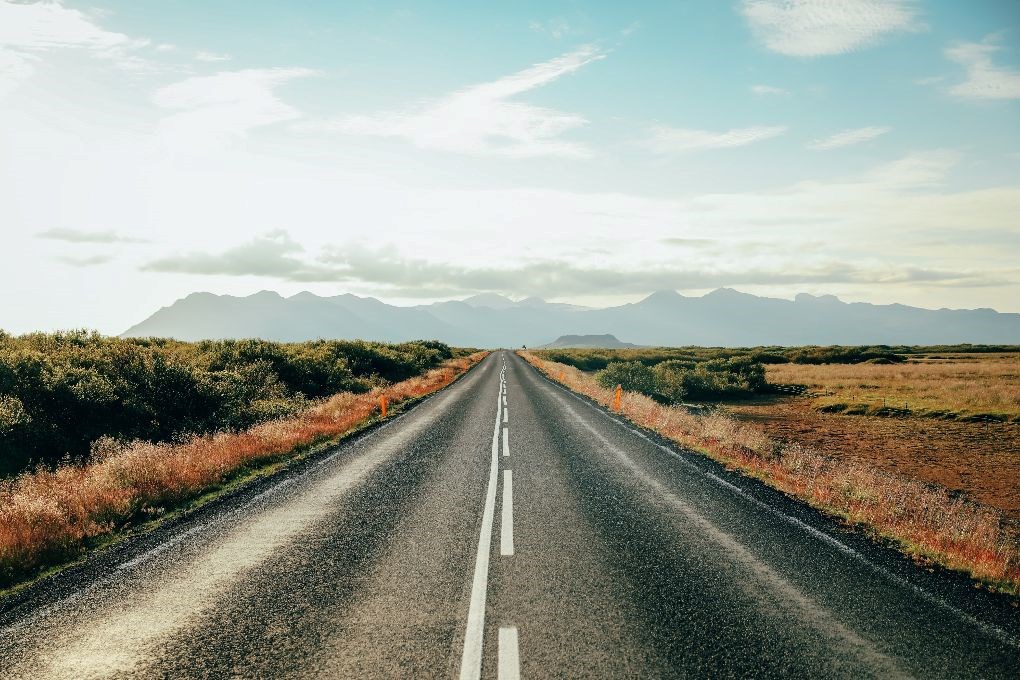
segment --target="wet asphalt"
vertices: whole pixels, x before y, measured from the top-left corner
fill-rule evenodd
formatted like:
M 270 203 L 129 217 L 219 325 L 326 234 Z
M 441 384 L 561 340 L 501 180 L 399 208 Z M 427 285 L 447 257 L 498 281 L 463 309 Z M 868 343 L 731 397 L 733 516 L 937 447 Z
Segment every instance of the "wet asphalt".
M 316 457 L 104 551 L 0 602 L 0 678 L 269 678 L 584 677 L 831 677 L 1020 678 L 1020 612 L 1009 598 L 974 589 L 964 577 L 925 569 L 770 489 L 660 440 L 550 382 L 510 352 L 495 352 L 461 380 L 389 422 Z

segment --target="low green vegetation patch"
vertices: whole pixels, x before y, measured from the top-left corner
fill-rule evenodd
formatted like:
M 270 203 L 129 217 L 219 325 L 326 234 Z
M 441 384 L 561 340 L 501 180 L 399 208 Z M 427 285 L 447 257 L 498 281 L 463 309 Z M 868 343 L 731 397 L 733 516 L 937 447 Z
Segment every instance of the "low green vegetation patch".
M 65 459 L 78 460 L 117 441 L 171 442 L 197 433 L 240 430 L 268 420 L 294 414 L 308 407 L 310 402 L 340 392 L 358 393 L 416 376 L 463 352 L 434 341 L 388 344 L 359 341 L 316 341 L 301 343 L 278 343 L 259 340 L 208 341 L 189 343 L 166 339 L 123 339 L 82 331 L 13 336 L 0 331 L 0 474 L 14 474 L 36 463 L 53 464 Z
M 663 403 L 678 403 L 690 400 L 701 401 L 741 398 L 768 391 L 763 364 L 747 357 L 736 357 L 727 359 L 712 359 L 705 361 L 674 359 L 662 361 L 651 367 L 639 361 L 612 362 L 594 375 L 601 386 L 611 388 L 618 384 L 627 390 L 643 393 Z

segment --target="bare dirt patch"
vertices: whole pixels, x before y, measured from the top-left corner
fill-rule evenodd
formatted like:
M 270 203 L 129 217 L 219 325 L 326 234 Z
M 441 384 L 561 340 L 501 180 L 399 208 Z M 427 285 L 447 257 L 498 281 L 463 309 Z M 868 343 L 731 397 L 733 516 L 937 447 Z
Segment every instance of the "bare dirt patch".
M 833 414 L 816 411 L 814 400 L 803 397 L 777 397 L 724 406 L 724 410 L 738 419 L 757 423 L 773 438 L 797 443 L 827 455 L 864 462 L 896 474 L 939 484 L 952 491 L 963 493 L 983 504 L 1000 509 L 1010 518 L 1020 522 L 1020 423 L 993 423 L 951 422 L 919 418 L 886 418 L 867 416 Z

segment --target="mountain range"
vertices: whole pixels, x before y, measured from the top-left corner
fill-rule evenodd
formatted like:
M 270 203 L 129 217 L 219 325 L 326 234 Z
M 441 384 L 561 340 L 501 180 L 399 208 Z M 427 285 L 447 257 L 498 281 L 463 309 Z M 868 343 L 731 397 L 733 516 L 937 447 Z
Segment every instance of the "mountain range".
M 386 304 L 375 298 L 344 294 L 325 298 L 305 291 L 287 298 L 267 290 L 245 297 L 196 292 L 162 309 L 122 334 L 126 337 L 162 336 L 188 340 L 255 337 L 281 341 L 300 341 L 319 338 L 366 339 L 393 342 L 424 338 L 436 339 L 458 346 L 489 347 L 537 346 L 563 335 L 617 334 L 639 345 L 681 345 L 730 346 L 836 344 L 946 344 L 957 343 L 1020 344 L 1020 313 L 1000 313 L 990 309 L 959 310 L 918 308 L 897 304 L 846 303 L 831 295 L 798 294 L 794 300 L 760 297 L 722 287 L 701 297 L 684 296 L 674 291 L 658 291 L 638 302 L 604 308 L 590 308 L 529 298 L 517 301 L 492 293 L 455 301 L 403 307 Z

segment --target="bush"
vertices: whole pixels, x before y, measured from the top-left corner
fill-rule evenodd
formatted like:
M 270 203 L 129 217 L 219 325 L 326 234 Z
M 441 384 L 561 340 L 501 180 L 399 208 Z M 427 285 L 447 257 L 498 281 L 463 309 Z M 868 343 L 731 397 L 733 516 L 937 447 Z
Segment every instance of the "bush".
M 158 338 L 122 339 L 81 331 L 48 334 L 38 333 L 15 337 L 0 331 L 0 474 L 10 474 L 25 468 L 32 459 L 50 464 L 66 457 L 87 458 L 92 443 L 104 437 L 120 440 L 170 441 L 186 434 L 243 429 L 266 420 L 289 415 L 308 406 L 308 401 L 346 391 L 361 392 L 421 374 L 453 356 L 453 349 L 439 342 L 421 341 L 393 345 L 356 341 L 319 341 L 304 343 L 278 343 L 251 339 L 188 343 Z
M 673 403 L 688 400 L 713 400 L 744 397 L 763 391 L 767 386 L 763 365 L 746 358 L 718 359 L 697 363 L 685 361 L 664 361 L 655 366 L 653 370 L 656 391 Z
M 624 390 L 635 391 L 649 394 L 655 391 L 656 385 L 655 377 L 651 368 L 638 361 L 616 362 L 610 363 L 603 369 L 594 375 L 600 385 L 607 388 L 612 388 L 620 384 Z

